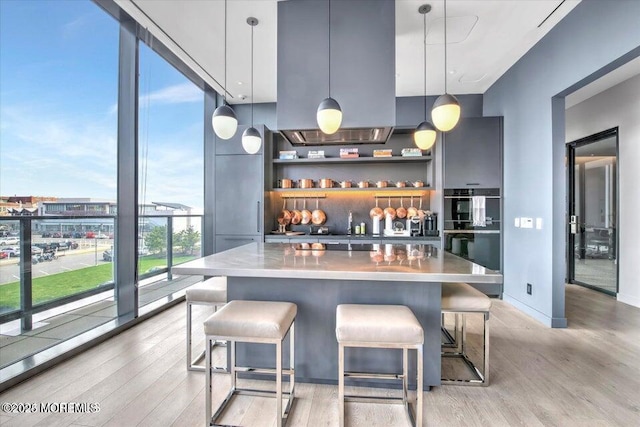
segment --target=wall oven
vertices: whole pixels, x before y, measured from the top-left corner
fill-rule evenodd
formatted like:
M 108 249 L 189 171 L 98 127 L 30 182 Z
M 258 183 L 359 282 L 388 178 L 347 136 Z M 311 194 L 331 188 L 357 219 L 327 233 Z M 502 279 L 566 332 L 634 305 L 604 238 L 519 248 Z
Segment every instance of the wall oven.
M 444 222 L 445 250 L 457 255 L 494 270 L 501 270 L 501 197 L 499 189 L 446 189 L 444 193 Z

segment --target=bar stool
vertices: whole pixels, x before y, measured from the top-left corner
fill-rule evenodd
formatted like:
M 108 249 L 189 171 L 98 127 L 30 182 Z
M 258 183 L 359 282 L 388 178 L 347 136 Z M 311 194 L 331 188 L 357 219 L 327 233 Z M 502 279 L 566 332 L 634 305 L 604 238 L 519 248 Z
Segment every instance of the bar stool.
M 196 371 L 205 371 L 204 366 L 198 366 L 197 363 L 205 357 L 205 350 L 195 359 L 192 360 L 192 305 L 203 305 L 214 306 L 214 310 L 227 303 L 227 278 L 223 276 L 220 277 L 213 277 L 191 287 L 186 290 L 187 313 L 186 340 L 186 350 L 187 370 Z M 219 370 L 226 371 L 222 368 L 216 368 Z
M 336 315 L 336 337 L 339 344 L 339 413 L 340 427 L 345 427 L 345 401 L 370 401 L 401 403 L 405 406 L 410 422 L 414 426 L 422 426 L 423 364 L 423 352 L 424 334 L 423 329 L 413 313 L 408 307 L 399 305 L 370 305 L 342 304 L 337 306 Z M 382 374 L 345 371 L 344 360 L 344 353 L 346 347 L 403 349 L 403 374 Z M 396 398 L 344 395 L 344 381 L 345 377 L 350 378 L 371 378 L 392 380 L 402 379 L 402 397 Z M 415 408 L 413 414 L 408 401 L 408 349 L 415 349 L 417 354 L 417 384 Z
M 489 318 L 491 303 L 490 298 L 467 283 L 442 283 L 442 290 L 441 309 L 443 314 L 448 313 L 456 314 L 455 320 L 453 345 L 442 345 L 445 350 L 449 347 L 454 347 L 455 351 L 442 351 L 442 358 L 449 357 L 461 358 L 474 375 L 475 379 L 441 378 L 441 384 L 474 385 L 488 386 L 489 381 L 489 326 L 487 322 Z M 466 349 L 466 315 L 475 313 L 483 313 L 483 368 L 482 373 L 469 358 Z
M 204 329 L 206 337 L 206 383 L 205 387 L 206 395 L 206 424 L 217 426 L 216 421 L 223 412 L 233 396 L 239 394 L 259 396 L 271 396 L 275 394 L 276 404 L 277 426 L 281 427 L 286 423 L 294 398 L 295 379 L 294 360 L 294 323 L 297 312 L 297 307 L 294 303 L 282 302 L 233 300 L 208 318 L 204 323 Z M 211 378 L 212 372 L 211 343 L 216 340 L 226 340 L 230 346 L 230 357 L 231 389 L 212 417 L 212 401 Z M 235 342 L 275 344 L 276 348 L 276 369 L 268 369 L 236 366 L 235 353 Z M 236 387 L 237 371 L 251 372 L 252 374 L 269 375 L 276 374 L 276 391 L 268 391 L 240 388 Z M 288 332 L 290 339 L 290 368 L 285 370 L 282 366 L 282 344 Z M 282 390 L 282 374 L 289 375 L 290 384 L 288 393 Z M 284 395 L 289 398 L 283 414 L 282 409 Z

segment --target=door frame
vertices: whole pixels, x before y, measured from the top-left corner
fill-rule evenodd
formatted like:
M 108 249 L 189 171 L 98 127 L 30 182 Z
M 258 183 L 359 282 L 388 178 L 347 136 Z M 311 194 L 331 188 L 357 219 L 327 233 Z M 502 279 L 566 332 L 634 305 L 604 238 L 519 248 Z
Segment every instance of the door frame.
M 566 273 L 567 283 L 577 284 L 615 297 L 619 289 L 619 257 L 620 213 L 619 180 L 619 129 L 618 126 L 566 143 L 567 175 L 567 206 L 566 229 L 566 247 L 567 269 Z M 570 222 L 571 215 L 575 214 L 575 187 L 574 183 L 575 175 L 575 148 L 590 144 L 609 137 L 615 137 L 616 145 L 616 198 L 615 202 L 616 210 L 615 220 L 616 224 L 615 230 L 616 288 L 615 292 L 609 291 L 574 279 L 575 267 L 575 235 L 571 233 Z

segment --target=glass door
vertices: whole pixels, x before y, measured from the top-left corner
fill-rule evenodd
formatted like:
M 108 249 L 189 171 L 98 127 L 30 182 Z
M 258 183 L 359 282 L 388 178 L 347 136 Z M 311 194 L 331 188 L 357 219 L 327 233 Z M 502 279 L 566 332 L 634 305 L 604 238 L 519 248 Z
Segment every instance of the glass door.
M 617 127 L 567 144 L 568 184 L 569 203 L 568 216 L 569 222 L 567 243 L 568 267 L 568 282 L 578 284 L 615 296 L 618 289 L 617 252 L 617 149 L 618 142 Z

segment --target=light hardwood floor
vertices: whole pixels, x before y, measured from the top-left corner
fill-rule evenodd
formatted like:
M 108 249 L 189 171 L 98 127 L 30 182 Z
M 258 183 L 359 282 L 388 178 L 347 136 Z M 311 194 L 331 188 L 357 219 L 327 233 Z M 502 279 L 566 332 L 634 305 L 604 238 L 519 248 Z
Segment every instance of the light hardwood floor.
M 617 302 L 612 298 L 570 284 L 567 288 L 567 310 L 569 329 L 548 329 L 502 301 L 494 301 L 491 320 L 491 385 L 487 388 L 441 386 L 424 395 L 426 426 L 640 426 L 640 310 Z M 3 427 L 36 425 L 43 426 L 204 426 L 204 375 L 199 372 L 186 372 L 184 350 L 185 309 L 183 304 L 165 312 L 74 358 L 0 395 L 0 402 L 98 402 L 101 410 L 93 414 L 0 414 L 0 423 Z M 298 399 L 291 415 L 290 426 L 337 426 L 337 386 L 297 384 Z M 239 397 L 221 420 L 226 423 L 247 426 L 275 426 L 274 403 L 271 399 Z M 347 411 L 351 426 L 404 426 L 408 424 L 400 405 L 350 404 Z M 216 404 L 226 392 L 229 375 L 217 375 L 214 380 Z M 215 351 L 216 358 L 224 357 L 221 349 Z

